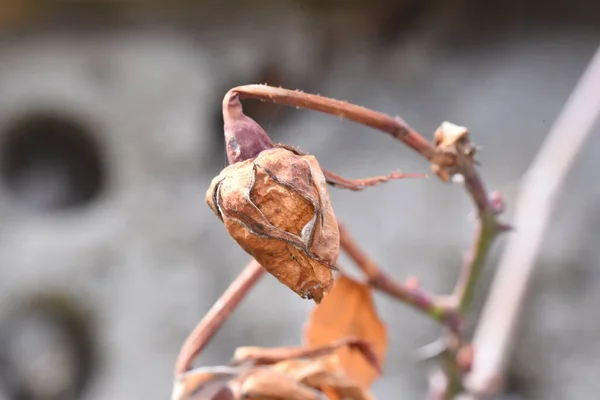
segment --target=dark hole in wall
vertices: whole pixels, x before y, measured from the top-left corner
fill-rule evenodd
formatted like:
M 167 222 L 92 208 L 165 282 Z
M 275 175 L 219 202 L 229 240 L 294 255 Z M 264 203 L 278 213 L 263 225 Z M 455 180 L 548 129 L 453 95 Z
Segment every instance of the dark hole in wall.
M 18 302 L 5 314 L 0 322 L 0 397 L 5 396 L 15 400 L 73 400 L 82 398 L 92 379 L 96 375 L 99 365 L 93 319 L 87 308 L 82 306 L 78 299 L 60 292 L 35 294 Z
M 10 194 L 27 205 L 42 210 L 65 210 L 83 206 L 95 199 L 102 191 L 105 185 L 106 175 L 104 162 L 95 131 L 77 118 L 67 115 L 50 112 L 40 112 L 26 115 L 14 120 L 4 131 L 0 143 L 0 178 Z

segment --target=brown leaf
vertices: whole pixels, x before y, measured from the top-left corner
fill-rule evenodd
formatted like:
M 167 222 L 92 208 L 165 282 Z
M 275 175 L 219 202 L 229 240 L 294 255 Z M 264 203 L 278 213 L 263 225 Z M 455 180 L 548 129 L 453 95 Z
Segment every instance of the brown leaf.
M 338 358 L 335 354 L 333 357 L 329 357 L 311 360 L 291 360 L 279 363 L 273 366 L 272 369 L 283 373 L 291 377 L 304 385 L 317 389 L 326 394 L 329 399 L 371 400 L 372 396 L 367 389 L 363 387 L 360 383 L 348 378 L 343 368 L 342 369 Z
M 233 391 L 237 399 L 258 400 L 319 400 L 323 399 L 322 395 L 316 390 L 303 385 L 286 375 L 270 369 L 256 369 L 245 374 L 234 380 L 232 384 Z
M 370 364 L 379 371 L 381 371 L 381 367 L 378 362 L 377 356 L 373 351 L 370 344 L 360 339 L 348 338 L 324 345 L 312 347 L 287 347 L 273 348 L 251 347 L 240 347 L 236 349 L 234 356 L 230 364 L 235 366 L 243 364 L 258 365 L 264 365 L 273 364 L 292 359 L 320 357 L 331 354 L 340 347 L 346 346 L 359 351 Z
M 387 330 L 384 324 L 378 317 L 372 297 L 372 290 L 369 285 L 360 283 L 346 276 L 342 275 L 335 283 L 331 291 L 321 304 L 314 308 L 305 329 L 305 341 L 310 346 L 318 346 L 334 342 L 347 337 L 359 338 L 371 345 L 380 363 L 384 361 L 388 343 Z M 360 383 L 365 387 L 369 387 L 373 381 L 379 377 L 380 373 L 363 355 L 348 348 L 340 348 L 336 352 L 339 358 L 341 366 L 350 379 Z
M 234 398 L 228 384 L 230 380 L 238 375 L 238 370 L 228 367 L 209 367 L 205 368 L 198 368 L 187 372 L 179 376 L 176 380 L 173 387 L 172 400 L 233 400 Z
M 331 288 L 333 281 L 332 273 L 339 253 L 339 229 L 329 199 L 326 181 L 317 161 L 313 156 L 300 156 L 282 148 L 273 148 L 261 152 L 256 158 L 235 163 L 225 168 L 212 182 L 206 197 L 208 205 L 224 223 L 229 233 L 243 249 L 256 259 L 267 271 L 303 298 L 314 299 L 317 304 Z

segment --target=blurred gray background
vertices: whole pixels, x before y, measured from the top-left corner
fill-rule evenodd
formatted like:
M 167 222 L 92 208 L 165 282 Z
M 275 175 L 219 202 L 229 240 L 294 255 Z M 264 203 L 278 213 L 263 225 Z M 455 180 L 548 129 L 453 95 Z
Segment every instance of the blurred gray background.
M 400 116 L 427 137 L 445 120 L 468 127 L 481 148 L 481 171 L 489 188 L 502 191 L 508 200 L 507 220 L 520 179 L 600 41 L 600 2 L 596 1 L 292 1 L 132 1 L 128 2 L 0 0 L 0 399 L 35 400 L 165 399 L 170 397 L 173 364 L 182 341 L 248 260 L 203 201 L 210 181 L 225 165 L 220 101 L 227 90 L 236 84 L 261 83 L 318 93 Z M 510 372 L 507 399 L 597 399 L 600 388 L 600 261 L 600 186 L 598 180 L 600 140 L 597 128 L 567 179 L 539 260 Z M 473 231 L 472 206 L 460 186 L 445 185 L 436 179 L 398 181 L 357 193 L 331 189 L 336 215 L 348 225 L 367 251 L 398 279 L 417 274 L 424 287 L 440 293 L 451 290 Z M 385 135 L 330 116 L 247 100 L 244 110 L 263 125 L 275 141 L 293 144 L 316 155 L 323 166 L 350 178 L 384 174 L 399 168 L 406 172 L 429 172 L 425 161 Z M 277 346 L 299 344 L 304 320 L 312 306 L 268 276 L 259 284 L 200 358 L 201 365 L 226 364 L 237 345 Z M 427 391 L 427 364 L 415 363 L 413 351 L 437 338 L 440 328 L 404 305 L 377 294 L 380 313 L 389 325 L 391 342 L 384 375 L 373 387 L 379 399 L 421 399 Z M 502 241 L 495 248 L 477 299 L 482 304 Z M 344 256 L 342 266 L 352 268 Z

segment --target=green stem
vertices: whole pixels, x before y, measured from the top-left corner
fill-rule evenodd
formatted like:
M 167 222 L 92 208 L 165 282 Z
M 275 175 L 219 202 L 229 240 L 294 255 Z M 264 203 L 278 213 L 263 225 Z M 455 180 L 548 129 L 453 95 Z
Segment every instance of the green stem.
M 480 216 L 478 231 L 470 259 L 463 271 L 455 293 L 458 298 L 458 312 L 464 316 L 468 311 L 473 299 L 475 290 L 480 276 L 486 261 L 488 254 L 495 239 L 501 231 L 500 226 L 493 212 L 489 211 L 485 211 Z

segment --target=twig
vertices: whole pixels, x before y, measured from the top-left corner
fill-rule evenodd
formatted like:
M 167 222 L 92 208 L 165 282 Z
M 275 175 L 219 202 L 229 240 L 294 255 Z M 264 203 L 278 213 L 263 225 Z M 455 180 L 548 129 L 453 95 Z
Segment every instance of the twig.
M 460 314 L 464 316 L 467 312 L 471 304 L 478 279 L 494 240 L 500 232 L 504 229 L 502 225 L 497 222 L 496 218 L 492 213 L 484 212 L 479 218 L 478 225 L 472 250 L 471 249 L 462 269 L 456 286 L 453 293 L 453 302 L 456 306 Z
M 485 306 L 474 337 L 475 356 L 472 371 L 466 380 L 467 387 L 474 393 L 484 394 L 493 393 L 499 390 L 505 368 L 514 344 L 514 335 L 522 309 L 533 268 L 550 218 L 552 214 L 554 202 L 569 169 L 590 133 L 600 114 L 600 47 L 590 63 L 553 126 L 548 136 L 521 182 L 521 191 L 516 203 L 515 222 L 517 229 L 508 242 L 502 257 Z
M 436 160 L 439 155 L 434 146 L 401 119 L 399 117 L 393 118 L 387 115 L 353 104 L 317 95 L 264 85 L 246 85 L 232 88 L 229 92 L 237 92 L 241 98 L 250 98 L 302 108 L 310 109 L 347 119 L 373 128 L 387 133 L 406 144 L 406 145 L 420 154 L 428 160 L 438 162 L 442 160 Z
M 376 288 L 389 295 L 412 306 L 428 315 L 432 318 L 445 323 L 450 329 L 459 330 L 461 323 L 461 319 L 452 307 L 450 307 L 438 297 L 422 290 L 418 287 L 414 287 L 396 281 L 379 268 L 379 266 L 363 251 L 352 237 L 348 229 L 341 223 L 339 223 L 340 235 L 340 246 L 369 279 L 369 283 Z
M 187 338 L 182 347 L 178 356 L 175 367 L 175 375 L 177 376 L 188 370 L 191 366 L 193 361 L 205 347 L 213 336 L 221 327 L 235 308 L 263 275 L 265 271 L 263 267 L 254 260 L 252 260 L 229 286 Z

